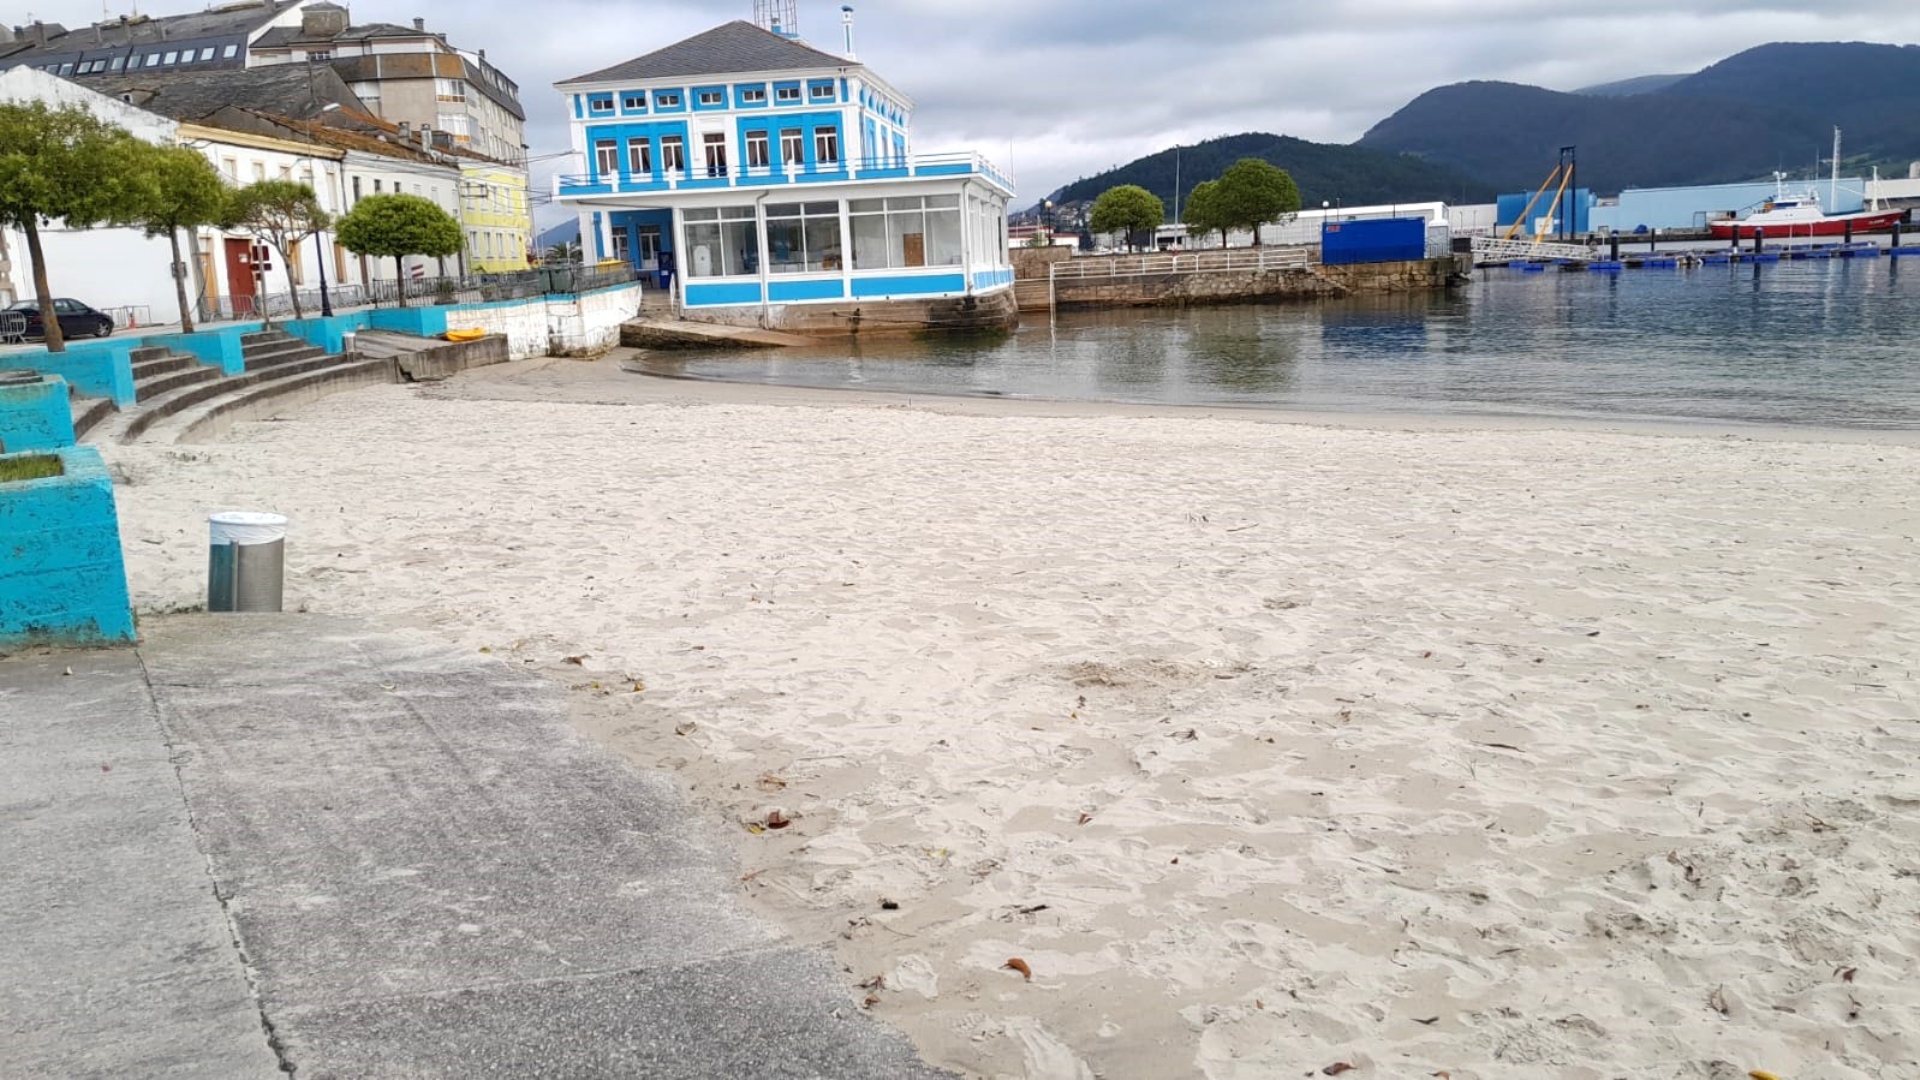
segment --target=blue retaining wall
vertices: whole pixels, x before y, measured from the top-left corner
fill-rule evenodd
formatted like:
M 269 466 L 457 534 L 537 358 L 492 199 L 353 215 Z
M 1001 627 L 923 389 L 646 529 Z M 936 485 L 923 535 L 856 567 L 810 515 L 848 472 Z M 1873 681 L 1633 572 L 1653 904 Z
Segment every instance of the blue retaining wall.
M 241 374 L 246 369 L 240 336 L 257 332 L 261 325 L 253 324 L 229 326 L 187 334 L 156 335 L 145 340 L 145 344 L 169 348 L 176 352 L 192 355 L 206 364 L 219 366 L 223 374 L 229 376 Z
M 86 645 L 131 642 L 135 636 L 111 482 L 97 450 L 85 445 L 48 452 L 63 460 L 64 476 L 0 484 L 0 595 L 0 649 L 29 644 Z
M 129 353 L 139 344 L 136 340 L 122 340 L 70 343 L 64 353 L 53 354 L 41 348 L 0 355 L 0 369 L 31 370 L 62 377 L 69 384 L 87 395 L 112 398 L 116 406 L 125 407 L 134 404 L 135 394 Z
M 54 449 L 75 445 L 72 422 L 72 411 L 67 384 L 57 376 L 50 376 L 36 383 L 0 387 L 0 454 Z

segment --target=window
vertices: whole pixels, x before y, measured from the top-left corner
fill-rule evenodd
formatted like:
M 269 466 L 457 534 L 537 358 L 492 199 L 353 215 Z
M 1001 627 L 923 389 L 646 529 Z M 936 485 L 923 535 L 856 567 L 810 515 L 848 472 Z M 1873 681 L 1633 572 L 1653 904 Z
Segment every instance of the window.
M 618 156 L 616 140 L 609 139 L 595 140 L 595 170 L 597 175 L 604 177 L 616 173 L 618 169 Z
M 210 46 L 202 49 L 199 59 L 202 62 L 214 60 L 215 52 L 215 48 Z
M 146 54 L 144 66 L 149 67 L 155 66 L 161 62 L 161 54 L 157 53 Z
M 169 51 L 165 53 L 163 63 L 167 65 L 176 64 L 178 55 L 177 51 Z
M 613 230 L 612 237 L 612 257 L 616 260 L 623 262 L 630 262 L 630 231 L 625 227 L 618 227 Z
M 108 68 L 112 72 L 120 72 L 123 68 L 124 58 L 120 57 L 113 57 Z
M 309 62 L 314 61 L 325 61 L 330 60 L 332 55 L 330 50 L 325 50 L 315 51 L 311 50 L 306 53 L 306 58 Z
M 727 136 L 723 133 L 707 133 L 702 136 L 703 155 L 707 177 L 719 177 L 727 175 Z
M 778 103 L 788 104 L 801 102 L 801 89 L 796 84 L 776 87 L 776 99 Z
M 769 273 L 838 272 L 842 267 L 841 230 L 838 201 L 766 205 Z
M 257 182 L 266 179 L 266 167 L 264 163 L 256 161 L 252 163 L 251 169 L 252 175 L 252 179 Z
M 459 79 L 435 78 L 436 100 L 446 102 L 465 102 L 467 98 L 465 81 Z M 610 96 L 594 97 L 593 104 L 595 111 L 612 111 L 612 101 Z
M 804 164 L 804 133 L 799 129 L 783 129 L 780 134 L 781 156 L 781 163 L 788 168 L 798 168 Z
M 815 101 L 832 101 L 835 96 L 835 87 L 830 83 L 817 83 L 810 87 L 811 99 Z
M 766 100 L 766 89 L 759 87 L 750 87 L 739 90 L 739 99 L 742 104 L 764 104 Z
M 680 135 L 662 136 L 660 143 L 661 169 L 670 173 L 685 171 L 684 140 Z
M 221 54 L 223 59 L 232 59 L 237 55 L 238 45 L 230 44 L 224 47 Z
M 356 175 L 351 178 L 351 190 L 353 200 L 357 203 L 362 196 L 362 177 Z
M 238 177 L 238 171 L 236 159 L 231 157 L 223 158 L 222 171 L 229 180 L 237 181 Z
M 655 109 L 678 108 L 682 102 L 679 92 L 667 91 L 655 91 L 653 97 Z
M 628 172 L 635 176 L 651 176 L 652 170 L 651 142 L 646 138 L 634 137 L 627 140 L 628 160 Z
M 716 107 L 724 104 L 724 91 L 714 90 L 699 91 L 698 101 L 701 106 Z
M 745 139 L 746 157 L 746 166 L 750 169 L 769 167 L 770 161 L 768 132 L 763 131 L 747 132 Z
M 622 95 L 622 109 L 631 112 L 644 112 L 646 108 L 646 95 L 641 92 L 635 92 Z
M 589 100 L 589 108 L 592 113 L 610 113 L 613 109 L 613 101 L 609 98 L 594 98 Z
M 438 130 L 447 132 L 460 142 L 469 141 L 471 119 L 469 115 L 464 113 L 441 113 L 437 115 L 438 125 Z
M 839 149 L 837 127 L 826 126 L 815 129 L 815 164 L 824 165 L 837 163 L 839 159 Z
M 293 171 L 291 165 L 280 165 L 278 172 L 278 179 L 283 180 L 291 180 Z
M 681 268 L 688 277 L 734 276 L 756 274 L 758 269 L 758 239 L 753 206 L 683 210 L 688 256 Z
M 73 62 L 66 62 L 61 64 L 59 74 L 64 76 L 72 73 L 75 66 Z M 172 62 L 172 54 L 168 54 L 168 62 Z
M 910 197 L 850 200 L 849 207 L 855 269 L 891 269 L 960 264 L 962 257 L 961 226 L 958 196 Z
M 373 181 L 373 190 L 376 195 L 382 193 L 383 187 L 383 182 L 381 178 L 375 178 Z

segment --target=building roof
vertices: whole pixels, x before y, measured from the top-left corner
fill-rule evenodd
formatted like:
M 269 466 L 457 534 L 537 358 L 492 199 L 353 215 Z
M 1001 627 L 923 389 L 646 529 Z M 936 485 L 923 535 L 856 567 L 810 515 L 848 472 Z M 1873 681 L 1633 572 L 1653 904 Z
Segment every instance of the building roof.
M 192 122 L 205 120 L 229 105 L 298 119 L 317 115 L 328 103 L 365 112 L 366 107 L 332 68 L 325 65 L 277 65 L 258 68 L 153 74 L 143 72 L 81 77 L 73 80 L 87 88 L 179 121 Z
M 607 68 L 570 79 L 555 85 L 669 78 L 689 78 L 743 73 L 855 68 L 859 63 L 803 44 L 744 21 L 736 20 L 656 51 Z
M 308 37 L 303 27 L 275 27 L 262 34 L 253 47 L 259 49 L 283 48 L 302 43 L 312 44 L 328 42 L 368 40 L 384 38 L 438 38 L 439 34 L 422 29 L 387 23 L 371 23 L 355 26 L 349 26 L 337 34 Z
M 24 52 L 40 52 L 50 55 L 135 44 L 157 44 L 168 41 L 181 42 L 219 36 L 248 34 L 297 5 L 300 0 L 268 0 L 258 3 L 231 3 L 215 9 L 170 16 L 135 16 L 68 30 L 56 24 L 46 24 L 47 44 L 40 47 L 30 25 L 17 43 L 27 47 L 7 55 L 14 56 Z

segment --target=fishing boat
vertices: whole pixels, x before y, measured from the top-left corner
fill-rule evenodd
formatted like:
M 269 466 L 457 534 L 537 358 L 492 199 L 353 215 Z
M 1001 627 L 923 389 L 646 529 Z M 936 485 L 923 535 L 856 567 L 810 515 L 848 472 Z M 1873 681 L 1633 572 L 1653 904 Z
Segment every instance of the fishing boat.
M 1821 206 L 1817 192 L 1810 190 L 1790 196 L 1784 192 L 1765 202 L 1754 212 L 1743 218 L 1711 221 L 1710 226 L 1714 238 L 1745 240 L 1753 238 L 1760 231 L 1768 239 L 1784 239 L 1800 237 L 1832 237 L 1889 231 L 1906 216 L 1904 210 L 1869 209 L 1843 214 L 1829 214 Z
M 1906 210 L 1885 210 L 1875 198 L 1873 206 L 1852 213 L 1830 214 L 1822 207 L 1816 189 L 1810 186 L 1801 193 L 1789 195 L 1784 188 L 1785 173 L 1775 172 L 1776 194 L 1745 217 L 1720 219 L 1708 223 L 1716 239 L 1747 240 L 1761 233 L 1765 238 L 1832 237 L 1890 231 L 1906 217 Z M 1830 201 L 1837 201 L 1841 155 L 1841 131 L 1835 127 L 1832 157 L 1833 176 L 1830 182 Z

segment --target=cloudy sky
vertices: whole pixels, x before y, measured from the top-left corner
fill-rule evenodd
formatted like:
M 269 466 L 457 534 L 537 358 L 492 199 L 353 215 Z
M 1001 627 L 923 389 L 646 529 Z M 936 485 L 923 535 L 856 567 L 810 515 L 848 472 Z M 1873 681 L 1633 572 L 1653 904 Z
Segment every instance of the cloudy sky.
M 1252 130 L 1349 143 L 1420 92 L 1449 82 L 1493 78 L 1564 90 L 1644 74 L 1691 71 L 1753 45 L 1774 41 L 1920 42 L 1920 1 L 1903 0 L 1614 0 L 1605 4 L 1543 0 L 1217 0 L 854 0 L 859 58 L 916 101 L 916 146 L 921 152 L 973 147 L 1014 168 L 1024 206 L 1065 183 L 1172 145 Z M 534 156 L 566 149 L 565 117 L 551 83 L 635 57 L 734 18 L 752 18 L 753 0 L 660 0 L 620 4 L 588 0 L 337 0 L 350 5 L 354 21 L 406 22 L 419 15 L 461 47 L 479 47 L 521 85 Z M 833 52 L 840 48 L 839 0 L 799 0 L 800 29 L 811 43 Z M 103 0 L 38 0 L 30 16 L 79 26 L 101 18 Z M 142 0 L 147 14 L 179 13 L 200 6 L 188 0 Z M 129 8 L 128 0 L 105 0 L 114 16 Z

